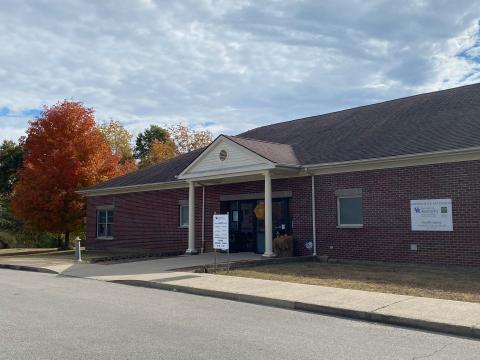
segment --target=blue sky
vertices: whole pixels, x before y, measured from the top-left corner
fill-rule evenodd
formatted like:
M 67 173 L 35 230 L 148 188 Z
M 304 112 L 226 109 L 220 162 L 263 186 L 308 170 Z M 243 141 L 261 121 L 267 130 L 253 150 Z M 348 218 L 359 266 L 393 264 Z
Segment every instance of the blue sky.
M 117 118 L 136 134 L 152 123 L 165 124 L 181 121 L 195 127 L 205 127 L 216 133 L 235 134 L 256 126 L 303 117 L 409 95 L 472 83 L 480 82 L 480 38 L 479 33 L 480 1 L 405 0 L 392 6 L 392 1 L 329 0 L 319 1 L 204 0 L 178 1 L 131 0 L 127 1 L 21 0 L 2 0 L 0 7 L 0 139 L 18 139 L 24 132 L 29 120 L 37 116 L 44 105 L 51 105 L 62 99 L 78 100 L 95 109 L 97 121 Z

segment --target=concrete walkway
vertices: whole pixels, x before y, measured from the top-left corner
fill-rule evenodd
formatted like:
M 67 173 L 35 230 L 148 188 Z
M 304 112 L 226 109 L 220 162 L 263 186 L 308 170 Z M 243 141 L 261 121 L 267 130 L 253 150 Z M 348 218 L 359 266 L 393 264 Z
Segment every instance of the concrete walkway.
M 124 284 L 184 292 L 194 294 L 247 302 L 324 314 L 328 314 L 410 327 L 471 337 L 480 338 L 480 303 L 473 303 L 390 294 L 301 284 L 219 275 L 196 273 L 177 269 L 214 264 L 213 253 L 194 256 L 183 256 L 144 261 L 106 265 L 96 264 L 75 264 L 71 262 L 30 260 L 0 257 L 0 267 L 15 268 L 57 273 L 61 275 L 93 279 Z M 251 253 L 231 254 L 230 261 L 260 260 L 261 256 Z M 219 263 L 226 261 L 226 254 L 219 254 L 217 259 Z
M 20 270 L 33 271 L 58 274 L 69 268 L 73 266 L 73 261 L 69 261 L 62 259 L 57 259 L 45 257 L 31 257 L 27 255 L 11 256 L 4 255 L 0 257 L 0 268 L 4 268 Z
M 199 255 L 191 256 L 180 256 L 149 260 L 109 264 L 74 263 L 73 260 L 60 259 L 51 257 L 5 256 L 0 257 L 0 267 L 24 270 L 35 270 L 45 272 L 51 272 L 71 276 L 97 279 L 101 279 L 105 277 L 137 275 L 147 276 L 177 269 L 213 265 L 215 258 L 214 253 L 210 252 Z M 234 253 L 229 256 L 231 262 L 254 260 L 260 260 L 263 256 L 253 253 Z M 227 254 L 217 253 L 217 261 L 224 264 L 227 260 Z
M 435 331 L 476 338 L 480 338 L 480 304 L 474 303 L 427 298 L 336 288 L 230 276 L 184 272 L 171 272 L 167 273 L 114 277 L 102 277 L 102 280 L 132 285 L 184 292 L 194 294 L 247 302 L 324 314 L 328 314 Z
M 143 261 L 139 261 L 106 265 L 100 264 L 76 264 L 60 272 L 65 275 L 88 278 L 101 279 L 112 277 L 117 277 L 139 275 L 147 277 L 156 276 L 160 273 L 178 269 L 212 265 L 214 262 L 214 253 L 210 252 L 194 256 L 188 255 L 172 257 Z M 230 262 L 252 260 L 260 260 L 262 256 L 254 253 L 235 253 L 230 255 Z M 217 253 L 217 260 L 219 263 L 227 261 L 227 254 Z

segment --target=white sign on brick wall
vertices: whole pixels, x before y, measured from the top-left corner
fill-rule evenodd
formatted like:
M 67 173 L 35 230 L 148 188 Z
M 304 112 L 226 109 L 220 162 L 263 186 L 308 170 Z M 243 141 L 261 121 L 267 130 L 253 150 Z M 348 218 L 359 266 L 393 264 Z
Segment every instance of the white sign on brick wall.
M 411 225 L 412 231 L 453 231 L 452 203 L 452 199 L 431 199 L 429 200 L 411 200 Z

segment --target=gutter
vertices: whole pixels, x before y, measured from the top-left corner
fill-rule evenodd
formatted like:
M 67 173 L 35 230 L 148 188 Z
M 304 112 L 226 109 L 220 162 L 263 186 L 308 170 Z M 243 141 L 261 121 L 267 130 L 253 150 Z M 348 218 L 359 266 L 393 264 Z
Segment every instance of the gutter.
M 120 193 L 137 192 L 158 190 L 167 189 L 181 188 L 188 187 L 187 181 L 177 180 L 175 181 L 164 182 L 145 184 L 134 185 L 111 187 L 107 188 L 95 189 L 87 189 L 77 190 L 76 193 L 82 194 L 86 196 L 96 196 L 116 194 Z
M 309 164 L 303 165 L 306 171 L 315 171 L 330 170 L 330 173 L 335 173 L 337 168 L 341 172 L 349 167 L 362 166 L 369 166 L 372 170 L 385 168 L 386 167 L 400 167 L 421 165 L 425 165 L 435 163 L 446 163 L 454 161 L 464 161 L 480 159 L 480 147 L 469 147 L 471 148 L 456 149 L 410 154 L 373 158 L 336 162 Z

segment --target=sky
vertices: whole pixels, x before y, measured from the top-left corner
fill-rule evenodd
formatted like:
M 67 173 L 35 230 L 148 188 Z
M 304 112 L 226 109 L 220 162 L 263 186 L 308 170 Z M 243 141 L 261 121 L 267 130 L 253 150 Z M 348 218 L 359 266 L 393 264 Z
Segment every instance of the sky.
M 216 135 L 221 133 L 234 135 L 258 126 L 334 111 L 420 93 L 480 82 L 480 1 L 422 0 L 385 1 L 375 0 L 270 1 L 254 0 L 194 0 L 188 1 L 130 0 L 0 0 L 0 141 L 7 139 L 16 140 L 25 133 L 29 121 L 40 115 L 42 109 L 64 99 L 79 101 L 95 109 L 96 120 L 100 122 L 113 118 L 119 120 L 136 135 L 151 124 L 167 124 L 182 122 L 194 128 L 207 128 Z

